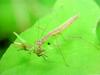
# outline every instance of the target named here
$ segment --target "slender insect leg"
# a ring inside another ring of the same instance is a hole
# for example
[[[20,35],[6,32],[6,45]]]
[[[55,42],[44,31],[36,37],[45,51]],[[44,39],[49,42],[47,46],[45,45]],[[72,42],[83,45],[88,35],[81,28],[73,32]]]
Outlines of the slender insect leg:
[[[46,62],[47,60],[47,56],[45,52],[43,50],[43,54],[41,54],[41,56]]]
[[[42,57],[46,62],[47,60],[47,55],[42,55]]]
[[[62,34],[62,38],[65,40],[70,40],[68,39],[72,40],[75,39],[79,40],[79,39],[84,41],[88,44],[93,46],[99,50],[100,50],[100,46],[94,44],[93,42],[89,41],[82,37],[77,35],[78,36],[68,36],[65,38]]]
[[[61,49],[60,50],[60,45],[57,43],[55,43],[54,45],[53,43],[54,47],[58,50],[56,51],[59,51],[60,55],[61,55],[62,59],[63,60],[66,67],[69,67],[69,64],[67,64],[66,60]],[[56,39],[56,42],[57,42],[58,39]]]
[[[82,37],[81,39],[84,40],[84,41],[92,46],[93,46],[99,50],[100,50],[100,46],[93,43],[94,42],[89,41]]]

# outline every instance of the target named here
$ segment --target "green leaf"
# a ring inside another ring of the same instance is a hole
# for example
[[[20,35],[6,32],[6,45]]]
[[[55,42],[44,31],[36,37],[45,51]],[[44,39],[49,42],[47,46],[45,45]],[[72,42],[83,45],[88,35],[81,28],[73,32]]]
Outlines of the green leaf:
[[[79,19],[73,23],[70,27],[63,32],[61,36],[59,33],[59,36],[55,37],[51,37],[51,38],[47,40],[43,47],[45,50],[47,57],[48,55],[46,62],[42,57],[38,57],[35,53],[30,54],[29,55],[27,51],[22,50],[18,51],[18,49],[21,47],[14,47],[16,46],[12,44],[8,49],[2,58],[0,62],[0,75],[91,75],[100,74],[100,50],[98,46],[97,47],[98,41],[96,35],[96,26],[97,22],[100,17],[100,10],[98,6],[91,0],[92,1],[86,0],[58,0],[54,6],[54,8],[53,12],[52,12],[43,18],[38,21],[35,25],[20,35],[23,39],[27,41],[27,44],[32,45],[34,45],[37,40],[38,40],[48,33],[48,32],[57,27],[67,20],[67,19],[76,14],[79,13],[80,15]],[[78,36],[84,38],[82,39],[72,39],[68,36]],[[70,66],[66,66],[64,61],[61,55],[61,51],[66,61],[66,63]],[[51,45],[46,44],[48,43],[49,41]],[[15,41],[20,42],[18,39]],[[62,36],[63,34],[63,38]]]

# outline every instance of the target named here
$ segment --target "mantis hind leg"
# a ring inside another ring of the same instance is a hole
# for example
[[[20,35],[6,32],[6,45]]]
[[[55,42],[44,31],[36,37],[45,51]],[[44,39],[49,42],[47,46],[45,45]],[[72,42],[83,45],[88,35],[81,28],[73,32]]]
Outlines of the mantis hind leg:
[[[92,46],[93,46],[99,50],[100,50],[100,46],[98,45],[97,45],[91,41],[88,40],[83,37],[79,36],[80,35],[75,36],[71,35],[73,36],[68,36],[65,38],[62,34],[63,39],[66,40],[82,40],[86,43]]]

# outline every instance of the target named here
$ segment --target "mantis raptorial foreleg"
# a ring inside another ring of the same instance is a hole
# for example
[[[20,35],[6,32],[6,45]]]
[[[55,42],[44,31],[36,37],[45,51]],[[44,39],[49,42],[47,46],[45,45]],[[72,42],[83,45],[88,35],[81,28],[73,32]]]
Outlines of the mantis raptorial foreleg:
[[[25,40],[20,37],[20,36],[15,32],[12,33],[21,41],[19,42],[14,42],[15,45],[26,51],[31,51],[33,47],[27,44]]]

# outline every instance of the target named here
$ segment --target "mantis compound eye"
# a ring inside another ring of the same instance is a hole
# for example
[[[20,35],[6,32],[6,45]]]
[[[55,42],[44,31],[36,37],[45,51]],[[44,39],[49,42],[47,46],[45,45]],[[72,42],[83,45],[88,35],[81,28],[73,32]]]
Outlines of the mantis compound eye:
[[[51,43],[49,42],[46,44],[51,45]]]

